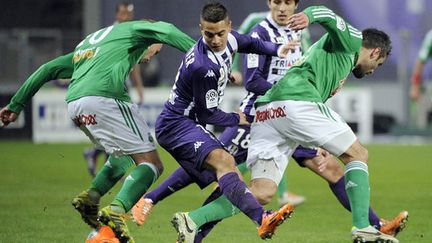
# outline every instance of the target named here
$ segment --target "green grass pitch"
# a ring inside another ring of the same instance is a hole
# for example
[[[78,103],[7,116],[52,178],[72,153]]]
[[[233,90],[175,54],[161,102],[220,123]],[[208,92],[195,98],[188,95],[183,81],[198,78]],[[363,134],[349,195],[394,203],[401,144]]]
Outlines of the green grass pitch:
[[[91,229],[81,221],[79,216],[73,209],[70,202],[75,195],[89,186],[91,179],[87,173],[82,155],[83,148],[89,146],[85,144],[42,144],[36,145],[29,142],[4,142],[0,143],[0,243],[23,242],[41,243],[54,242],[83,242]],[[401,242],[432,242],[432,145],[414,146],[390,145],[369,145],[369,166],[372,196],[372,205],[380,217],[391,218],[405,208],[410,214],[408,226],[398,237]],[[312,242],[350,242],[351,216],[339,204],[330,191],[326,183],[308,170],[299,168],[295,163],[290,163],[287,171],[290,190],[308,197],[306,203],[297,208],[292,218],[280,227],[273,238],[273,242],[307,243]],[[150,218],[143,227],[137,227],[130,221],[130,229],[137,242],[175,242],[176,238],[175,230],[169,225],[172,214],[177,211],[189,211],[199,206],[212,189],[201,191],[194,185],[164,200],[156,206]],[[246,243],[261,242],[254,226],[246,216],[239,215],[220,223],[205,242],[227,242]],[[159,183],[177,167],[176,163],[166,152],[161,152],[166,168],[163,176],[156,182]],[[116,186],[102,201],[102,205],[108,204],[120,187]],[[269,207],[277,208],[274,201]]]

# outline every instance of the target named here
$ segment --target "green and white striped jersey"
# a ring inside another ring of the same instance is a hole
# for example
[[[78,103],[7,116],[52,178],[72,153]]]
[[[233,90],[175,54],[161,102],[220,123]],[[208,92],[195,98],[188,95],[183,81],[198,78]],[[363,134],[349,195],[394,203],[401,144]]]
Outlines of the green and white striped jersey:
[[[298,64],[290,68],[285,76],[280,80],[263,96],[256,101],[257,105],[274,101],[287,100],[296,100],[318,102],[324,102],[329,98],[337,93],[356,64],[362,43],[362,33],[346,22],[329,9],[323,6],[315,6],[304,9],[304,13],[308,16],[310,23],[320,23],[328,32],[308,49]]]
[[[110,26],[89,35],[75,48],[73,60],[74,66],[74,70],[65,101],[69,102],[85,96],[101,96],[126,101],[130,100],[124,81],[134,65],[138,63],[147,48],[154,43],[162,43],[167,44],[185,52],[193,46],[195,41],[171,24],[163,22],[131,21]]]
[[[432,58],[432,30],[430,30],[426,35],[422,43],[421,47],[419,51],[418,58],[421,62],[426,63],[427,61],[427,59]]]
[[[86,96],[101,96],[119,99],[119,100],[130,101],[124,82],[132,66],[138,62],[145,51],[152,43],[164,43],[174,47],[184,52],[188,50],[195,44],[194,40],[171,24],[163,22],[132,21],[119,24],[102,29],[86,37],[76,48],[74,52],[54,59],[42,65],[27,79],[8,104],[8,108],[15,113],[20,113],[24,106],[45,83],[53,79],[72,78],[72,81],[69,87],[66,99],[67,102]]]

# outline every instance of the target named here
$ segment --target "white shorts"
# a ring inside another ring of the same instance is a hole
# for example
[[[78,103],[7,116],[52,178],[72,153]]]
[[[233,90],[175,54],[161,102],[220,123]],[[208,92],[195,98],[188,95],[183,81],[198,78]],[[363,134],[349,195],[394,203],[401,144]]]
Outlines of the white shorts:
[[[247,161],[247,166],[251,169],[252,175],[252,179],[261,178],[271,179],[278,185],[288,163],[288,160],[298,145],[306,147],[322,147],[334,155],[338,156],[344,153],[357,139],[351,129],[339,115],[325,105],[321,103],[287,100],[289,101],[277,101],[258,107],[256,111],[255,120],[251,127],[249,147]],[[268,165],[261,165],[264,163],[271,163]]]
[[[68,111],[70,117],[74,122],[90,139],[97,147],[103,149],[109,154],[116,156],[128,155],[152,151],[156,149],[153,138],[151,135],[150,130],[144,119],[140,113],[137,105],[115,99],[97,96],[87,96],[68,103]]]

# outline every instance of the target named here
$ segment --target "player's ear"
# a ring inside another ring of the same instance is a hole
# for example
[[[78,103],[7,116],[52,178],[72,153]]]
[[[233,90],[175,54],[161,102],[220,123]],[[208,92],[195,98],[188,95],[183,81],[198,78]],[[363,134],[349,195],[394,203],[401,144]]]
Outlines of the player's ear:
[[[376,48],[372,49],[370,56],[371,59],[378,59],[380,55],[382,49],[380,48]]]

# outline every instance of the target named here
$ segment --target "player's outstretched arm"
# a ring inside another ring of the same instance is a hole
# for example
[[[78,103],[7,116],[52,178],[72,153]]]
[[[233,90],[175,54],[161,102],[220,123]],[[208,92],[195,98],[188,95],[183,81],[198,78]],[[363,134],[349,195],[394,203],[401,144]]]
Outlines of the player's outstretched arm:
[[[49,81],[56,79],[63,78],[71,78],[73,71],[73,65],[72,61],[73,57],[73,53],[71,53],[52,60],[49,62],[41,66],[28,78],[17,92],[12,98],[10,102],[7,107],[8,110],[14,113],[19,114],[26,104],[42,86],[44,84]]]
[[[165,22],[161,21],[155,22],[151,22],[143,21],[135,24],[134,29],[139,35],[148,40],[150,39],[155,43],[161,43],[166,44],[178,49],[183,52],[187,51],[197,42],[186,34],[178,29],[175,25]]]

